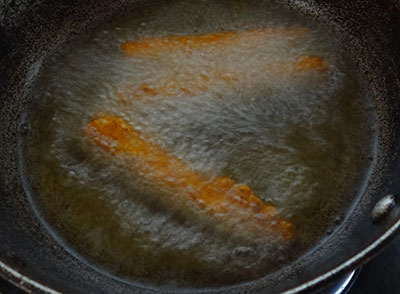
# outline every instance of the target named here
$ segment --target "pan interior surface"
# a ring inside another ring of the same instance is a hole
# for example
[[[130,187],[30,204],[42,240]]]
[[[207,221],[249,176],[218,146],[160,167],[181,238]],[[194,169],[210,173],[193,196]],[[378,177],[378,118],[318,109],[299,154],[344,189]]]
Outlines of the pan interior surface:
[[[27,115],[31,130],[25,139],[28,148],[24,154],[31,201],[50,230],[67,249],[80,259],[100,271],[125,280],[153,286],[195,288],[228,286],[261,278],[292,262],[319,244],[329,234],[348,211],[362,190],[373,153],[374,141],[372,107],[362,88],[358,73],[344,50],[326,30],[306,18],[270,1],[208,1],[170,1],[143,9],[139,15],[129,14],[83,36],[46,60],[32,92],[32,104]],[[295,236],[289,242],[269,236],[257,238],[217,231],[212,216],[201,222],[160,203],[163,193],[144,181],[142,175],[129,168],[130,162],[127,158],[116,159],[99,148],[85,136],[83,131],[88,122],[105,113],[120,116],[138,131],[146,135],[150,141],[186,163],[192,169],[211,176],[231,176],[236,182],[247,185],[265,202],[275,206],[281,216],[295,225]],[[126,42],[152,36],[204,35],[217,32],[261,30],[266,28],[274,30],[252,48],[248,43],[224,47],[213,46],[188,53],[174,51],[160,57],[132,56],[121,51],[120,45]],[[303,57],[321,59],[324,65],[316,70],[305,70],[301,61]],[[179,87],[172,86],[173,91],[165,90],[171,80]],[[237,85],[238,75],[242,82]]]

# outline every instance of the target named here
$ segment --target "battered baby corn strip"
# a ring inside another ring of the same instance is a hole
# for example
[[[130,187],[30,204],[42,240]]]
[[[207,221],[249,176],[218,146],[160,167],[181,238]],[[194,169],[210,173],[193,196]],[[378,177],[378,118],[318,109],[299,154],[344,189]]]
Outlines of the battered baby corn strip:
[[[192,35],[153,37],[148,37],[133,41],[125,42],[120,46],[121,50],[130,55],[145,55],[152,56],[167,51],[183,50],[189,52],[194,49],[206,48],[215,45],[236,45],[240,44],[247,45],[267,38],[280,37],[288,37],[303,38],[309,34],[309,30],[304,27],[300,27],[296,28],[269,28],[248,30],[239,32],[235,31],[198,35]]]
[[[229,85],[229,87],[250,86],[248,83],[254,82],[254,80],[243,81],[242,77],[246,75],[245,73],[217,71],[206,71],[195,73],[176,75],[158,80],[155,84],[143,83],[139,86],[133,87],[127,91],[133,98],[140,98],[152,96],[176,96],[182,94],[192,96],[205,91],[217,84]],[[317,71],[327,71],[328,65],[321,57],[306,55],[300,55],[295,61],[284,63],[267,65],[263,70],[278,74],[294,74],[302,72]],[[120,91],[118,94],[122,102],[128,99]]]
[[[229,177],[208,178],[191,169],[181,160],[176,157],[169,155],[160,147],[143,139],[141,133],[130,126],[128,122],[119,117],[106,114],[91,120],[85,127],[83,131],[85,135],[92,139],[96,144],[113,155],[124,154],[135,160],[137,169],[153,182],[168,188],[172,188],[183,201],[189,201],[193,203],[201,210],[216,218],[221,217],[235,218],[245,225],[249,223],[256,226],[257,230],[263,233],[266,231],[275,233],[289,241],[293,236],[293,225],[279,217],[274,207],[265,203],[256,196],[248,185],[238,185]],[[173,201],[172,197],[167,201]]]
[[[138,86],[126,91],[131,94],[130,96],[138,99],[140,98],[152,96],[177,96],[181,94],[192,96],[206,91],[214,85],[220,83],[226,85],[233,84],[239,80],[238,76],[236,73],[213,71],[215,72],[207,72],[192,74],[182,74],[164,78],[159,80],[153,85],[145,82]],[[128,100],[120,91],[118,94],[122,100]]]

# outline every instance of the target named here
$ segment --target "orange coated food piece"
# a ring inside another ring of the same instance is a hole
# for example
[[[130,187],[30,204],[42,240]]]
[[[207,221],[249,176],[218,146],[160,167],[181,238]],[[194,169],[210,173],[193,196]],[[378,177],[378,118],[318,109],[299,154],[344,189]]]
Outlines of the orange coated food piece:
[[[328,65],[321,57],[315,56],[305,55],[301,55],[296,61],[293,67],[293,72],[312,71],[324,71],[328,69]]]
[[[301,27],[296,28],[269,28],[248,30],[240,32],[234,31],[197,35],[190,35],[154,37],[148,37],[133,41],[125,42],[120,46],[121,50],[130,55],[146,55],[150,56],[155,55],[161,52],[170,51],[181,50],[190,52],[191,50],[205,48],[215,45],[237,45],[241,44],[246,45],[268,38],[279,37],[292,37],[303,38],[308,35],[309,32],[307,28]]]
[[[207,177],[191,169],[181,160],[174,156],[168,154],[157,145],[144,140],[140,132],[132,128],[128,122],[119,117],[106,114],[92,120],[84,127],[84,134],[90,138],[99,146],[113,155],[124,154],[134,160],[138,170],[153,182],[173,190],[180,198],[179,200],[188,201],[194,204],[197,209],[217,218],[222,217],[235,218],[242,223],[250,223],[251,227],[263,233],[275,233],[287,240],[293,238],[293,224],[279,217],[274,207],[265,203],[257,197],[248,185],[238,185],[229,177],[217,177],[213,178]],[[175,200],[171,196],[171,201]]]
[[[232,72],[217,70],[210,70],[197,73],[193,73],[176,75],[172,75],[159,80],[153,84],[145,82],[138,86],[134,86],[127,91],[132,97],[137,98],[156,96],[177,96],[181,94],[193,96],[209,89],[218,84],[231,87],[252,86],[245,83],[241,77],[246,76],[246,73]],[[307,55],[301,55],[294,61],[284,63],[265,65],[264,71],[280,74],[284,73],[293,74],[304,72],[326,71],[328,67],[327,63],[320,57]],[[120,91],[119,96],[125,101],[126,99]],[[246,81],[250,84],[253,80],[251,79]]]
[[[232,86],[238,83],[240,79],[236,73],[223,72],[213,71],[215,72],[195,73],[197,74],[191,73],[187,74],[175,75],[158,80],[154,85],[145,82],[138,86],[134,86],[127,91],[132,97],[137,98],[156,96],[177,96],[181,94],[192,96],[206,91],[213,86],[217,84],[230,85]]]

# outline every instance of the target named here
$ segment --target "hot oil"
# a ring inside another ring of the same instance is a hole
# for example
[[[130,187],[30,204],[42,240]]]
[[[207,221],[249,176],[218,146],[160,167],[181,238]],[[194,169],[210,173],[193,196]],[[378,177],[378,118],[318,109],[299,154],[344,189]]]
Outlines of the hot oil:
[[[154,285],[196,287],[228,285],[259,278],[294,260],[318,243],[337,222],[337,216],[345,213],[359,192],[367,169],[373,138],[367,100],[362,94],[356,73],[343,50],[327,32],[298,15],[269,1],[208,1],[174,1],[147,8],[138,15],[131,13],[109,25],[84,37],[46,63],[34,93],[37,103],[32,107],[28,157],[35,200],[44,218],[67,245],[92,264],[117,276]],[[146,183],[146,177],[130,166],[129,158],[109,154],[91,142],[82,132],[85,125],[101,112],[121,116],[149,140],[183,161],[193,169],[213,177],[231,175],[236,183],[248,184],[257,196],[276,207],[281,215],[295,225],[295,239],[287,242],[268,235],[258,239],[214,229],[225,224],[217,224],[211,215],[200,220],[178,210],[167,207],[157,200],[165,196],[155,183]],[[259,41],[253,48],[250,41],[233,46],[210,46],[190,53],[177,50],[154,56],[131,56],[120,51],[120,44],[147,36],[179,35],[251,30],[261,28],[308,28],[305,38],[282,34]],[[293,65],[302,55],[319,56],[326,64],[328,69],[321,71],[293,71]],[[162,95],[138,95],[142,85],[164,85],[170,78],[186,88]],[[199,74],[217,77],[221,72],[229,77],[210,82]]]

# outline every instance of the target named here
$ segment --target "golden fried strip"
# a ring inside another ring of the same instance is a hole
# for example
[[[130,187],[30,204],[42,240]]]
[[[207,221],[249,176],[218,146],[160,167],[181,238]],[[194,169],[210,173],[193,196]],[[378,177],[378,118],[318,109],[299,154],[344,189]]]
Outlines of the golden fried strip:
[[[91,120],[85,127],[83,131],[85,135],[92,139],[96,144],[108,152],[114,155],[123,153],[135,160],[137,168],[151,181],[165,187],[171,188],[185,201],[190,201],[200,209],[215,217],[234,217],[242,223],[250,223],[261,232],[274,232],[289,241],[293,236],[293,225],[289,222],[280,218],[274,207],[265,203],[256,196],[248,185],[238,185],[229,177],[208,178],[191,169],[181,160],[168,154],[160,147],[143,139],[141,133],[130,126],[128,122],[119,117],[106,114]]]
[[[293,65],[292,70],[293,73],[299,72],[316,71],[326,71],[328,68],[328,64],[321,57],[308,55],[301,55],[296,61]]]
[[[145,97],[158,96],[177,96],[181,94],[192,96],[203,92],[218,84],[231,87],[250,86],[252,85],[244,84],[244,80],[240,77],[246,75],[236,72],[232,72],[217,70],[202,71],[204,72],[177,75],[173,75],[159,80],[153,85],[145,82],[138,86],[134,86],[128,90],[129,96],[137,99]],[[322,72],[328,70],[328,65],[321,57],[306,55],[300,55],[295,61],[284,63],[267,65],[263,70],[278,74],[288,73],[293,74],[303,72],[318,71]],[[122,101],[126,101],[127,97],[119,91],[118,95]],[[247,83],[252,82],[251,78]]]
[[[181,50],[190,52],[191,50],[205,48],[215,45],[237,45],[242,44],[247,46],[255,42],[269,38],[285,37],[288,38],[303,38],[309,34],[309,30],[304,27],[300,27],[296,28],[269,28],[248,30],[240,32],[234,31],[216,33],[199,35],[166,36],[160,37],[148,37],[133,41],[125,42],[120,46],[121,50],[130,55],[146,55],[151,56],[156,55],[162,52],[169,51]]]
[[[216,71],[212,72],[194,73],[175,75],[158,80],[154,85],[145,82],[140,85],[127,90],[126,92],[130,94],[129,96],[137,99],[154,96],[177,96],[181,94],[189,96],[193,96],[208,90],[212,86],[219,83],[225,85],[234,85],[234,83],[240,81],[237,73]],[[118,95],[124,100],[128,99],[119,91]]]

